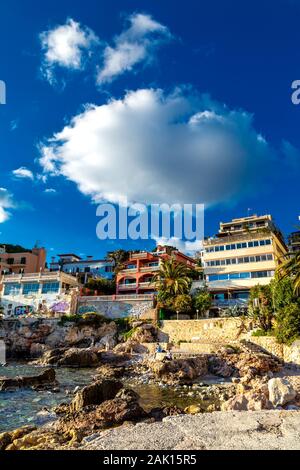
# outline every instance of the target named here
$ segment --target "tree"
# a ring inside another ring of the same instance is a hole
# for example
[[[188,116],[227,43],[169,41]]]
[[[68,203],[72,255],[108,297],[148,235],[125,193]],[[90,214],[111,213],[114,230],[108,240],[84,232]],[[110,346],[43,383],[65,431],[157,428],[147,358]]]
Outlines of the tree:
[[[286,255],[284,263],[277,267],[277,273],[280,278],[290,277],[292,280],[295,294],[299,294],[300,290],[300,251],[294,253],[290,253]]]
[[[114,280],[110,280],[105,278],[90,278],[86,284],[85,283],[85,287],[91,290],[95,290],[101,295],[111,295],[115,293],[116,286]]]
[[[272,302],[274,311],[277,312],[281,309],[295,300],[295,293],[293,287],[293,283],[290,277],[286,277],[280,278],[279,274],[275,274],[275,276],[270,283],[270,287],[272,296]]]
[[[199,311],[200,315],[203,316],[210,308],[212,304],[212,299],[210,293],[206,290],[208,289],[197,289],[196,292],[193,297],[194,304],[194,308]]]
[[[130,254],[131,253],[127,251],[122,249],[118,249],[111,252],[107,252],[106,259],[114,262],[114,273],[117,274],[120,270],[124,268],[124,265],[126,261],[128,261]]]
[[[254,318],[258,322],[261,329],[267,332],[272,329],[272,322],[274,318],[273,304],[272,293],[270,285],[257,285],[252,287],[250,291],[249,301],[248,308],[248,314]]]
[[[154,276],[152,281],[159,293],[159,297],[161,300],[174,296],[184,294],[188,294],[191,286],[190,270],[185,264],[178,262],[172,258],[164,260],[161,264],[158,272]]]
[[[182,294],[176,296],[173,303],[173,308],[176,312],[187,313],[191,311],[192,309],[192,298],[190,295],[186,294]]]
[[[285,306],[277,315],[276,320],[275,335],[278,342],[283,343],[290,344],[300,336],[300,304],[295,302]]]

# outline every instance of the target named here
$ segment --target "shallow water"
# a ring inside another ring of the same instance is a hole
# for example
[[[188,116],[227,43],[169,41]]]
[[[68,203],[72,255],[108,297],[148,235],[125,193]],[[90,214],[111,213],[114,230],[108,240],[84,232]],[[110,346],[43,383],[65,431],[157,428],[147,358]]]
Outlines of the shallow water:
[[[56,377],[59,383],[59,387],[60,391],[56,394],[49,391],[36,391],[29,389],[22,389],[14,391],[0,391],[0,432],[12,429],[29,424],[42,424],[45,419],[36,414],[45,408],[50,411],[58,403],[72,401],[72,394],[66,395],[67,390],[73,391],[76,386],[83,386],[91,382],[92,376],[96,373],[93,369],[56,368]],[[35,375],[41,373],[46,368],[24,364],[16,363],[11,363],[5,367],[0,367],[0,376],[14,377],[18,375]]]
[[[62,402],[70,402],[73,397],[72,393],[66,394],[67,390],[72,392],[76,386],[81,387],[91,382],[93,377],[96,373],[95,369],[60,368],[56,368],[56,377],[59,383],[59,392],[55,393],[48,391],[37,391],[29,389],[22,389],[14,391],[0,391],[0,433],[4,431],[14,429],[24,425],[32,424],[41,425],[45,423],[45,416],[38,415],[44,408],[50,412],[53,407]],[[164,387],[154,384],[137,384],[127,380],[124,385],[133,389],[140,395],[140,405],[147,411],[157,407],[176,406],[182,409],[193,404],[199,405],[204,408],[214,401],[201,401],[197,394],[197,390],[193,390],[194,396],[189,396],[191,389]],[[36,375],[40,373],[45,369],[50,367],[43,367],[18,363],[11,363],[5,367],[0,367],[0,376],[16,377],[18,375]],[[204,381],[208,385],[219,381],[215,379]],[[55,419],[54,413],[51,419]]]

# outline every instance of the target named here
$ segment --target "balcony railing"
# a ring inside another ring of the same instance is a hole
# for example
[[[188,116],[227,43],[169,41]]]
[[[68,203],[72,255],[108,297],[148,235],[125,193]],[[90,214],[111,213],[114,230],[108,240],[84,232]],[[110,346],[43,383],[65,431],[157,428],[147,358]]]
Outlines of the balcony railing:
[[[122,284],[122,283],[118,285],[118,288],[121,289],[136,289],[137,285],[136,283],[124,284]]]
[[[247,299],[214,299],[212,303],[213,303],[214,306],[221,307],[244,306],[246,308],[248,301]]]
[[[158,266],[144,266],[140,268],[141,273],[142,272],[157,271],[161,268],[157,265]]]

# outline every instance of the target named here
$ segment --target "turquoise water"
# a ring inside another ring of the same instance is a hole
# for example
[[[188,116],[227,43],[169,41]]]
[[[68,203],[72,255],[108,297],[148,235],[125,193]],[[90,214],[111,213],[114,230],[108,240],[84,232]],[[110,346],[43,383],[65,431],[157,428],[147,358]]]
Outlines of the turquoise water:
[[[28,424],[44,424],[45,416],[36,415],[45,408],[50,411],[56,405],[63,402],[70,402],[73,396],[72,394],[66,395],[67,390],[73,391],[76,386],[83,386],[91,382],[93,376],[96,370],[90,369],[57,368],[56,371],[56,377],[59,383],[59,392],[53,393],[49,391],[36,391],[29,389],[23,389],[15,391],[0,391],[0,433],[4,431],[13,429]],[[0,367],[0,376],[7,376],[14,377],[18,375],[35,375],[41,373],[44,368],[25,364],[16,363],[12,363],[5,367]]]

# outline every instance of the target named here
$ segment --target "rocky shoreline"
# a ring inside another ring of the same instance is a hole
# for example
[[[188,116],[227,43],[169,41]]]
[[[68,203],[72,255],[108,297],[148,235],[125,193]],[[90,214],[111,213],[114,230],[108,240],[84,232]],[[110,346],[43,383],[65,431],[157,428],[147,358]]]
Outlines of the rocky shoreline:
[[[26,426],[10,432],[5,432],[0,435],[0,450],[33,450],[83,448],[88,445],[101,447],[110,432],[116,439],[116,443],[120,442],[119,437],[125,432],[135,433],[135,427],[154,426],[155,433],[166,433],[171,423],[188,423],[193,414],[198,427],[211,426],[217,415],[221,420],[224,415],[231,416],[259,413],[279,416],[279,412],[294,412],[299,418],[300,394],[299,371],[287,378],[287,372],[281,361],[269,354],[250,350],[245,344],[223,346],[216,353],[166,359],[163,354],[158,358],[145,352],[145,344],[156,342],[156,326],[139,324],[130,339],[115,346],[113,350],[105,351],[102,343],[88,347],[61,347],[47,350],[34,364],[50,367],[46,375],[41,374],[36,377],[26,378],[18,377],[14,379],[0,378],[0,389],[25,386],[42,387],[56,387],[55,368],[64,367],[92,367],[95,373],[92,382],[74,393],[71,403],[62,403],[50,411],[55,414],[57,419],[41,427]],[[187,399],[192,398],[196,403],[181,408],[175,405],[146,409],[141,406],[139,394],[133,390],[142,384],[149,387],[154,384],[164,389],[173,389]],[[208,376],[220,382],[210,385],[205,382]]]

